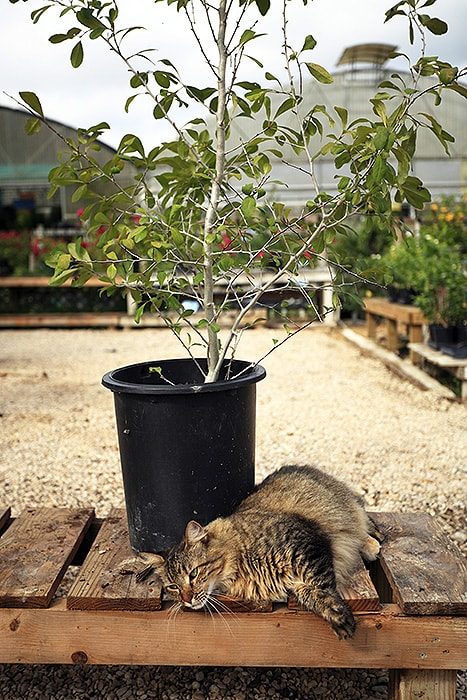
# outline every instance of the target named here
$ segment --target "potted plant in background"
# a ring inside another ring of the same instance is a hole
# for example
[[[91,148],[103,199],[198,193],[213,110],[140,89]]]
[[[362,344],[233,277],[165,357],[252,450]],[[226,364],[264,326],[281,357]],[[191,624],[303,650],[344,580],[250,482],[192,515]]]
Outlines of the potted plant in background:
[[[413,304],[417,291],[416,287],[419,262],[417,258],[417,241],[412,237],[407,237],[402,240],[393,243],[383,257],[381,263],[391,277],[391,283],[387,286],[389,300],[396,303],[405,304]]]
[[[313,287],[302,280],[303,270],[328,260],[327,251],[336,237],[352,231],[352,217],[370,214],[392,231],[392,197],[421,209],[431,197],[419,179],[409,174],[418,128],[428,128],[444,145],[452,139],[434,119],[418,114],[418,98],[429,91],[439,101],[445,88],[467,96],[458,79],[466,72],[424,53],[410,69],[413,78],[383,82],[372,100],[373,118],[351,121],[345,108],[336,106],[331,114],[321,105],[304,104],[301,87],[306,76],[323,84],[333,81],[329,71],[313,61],[314,37],[308,34],[296,47],[290,44],[288,30],[291,2],[281,2],[282,47],[285,75],[273,76],[251,52],[262,33],[261,21],[272,9],[270,0],[155,0],[166,11],[177,12],[185,24],[213,81],[189,85],[171,60],[125,46],[136,27],[120,27],[118,3],[83,0],[64,5],[60,0],[53,0],[31,13],[34,22],[53,7],[59,9],[67,25],[63,33],[51,36],[52,43],[72,42],[71,63],[76,68],[84,61],[86,41],[103,40],[129,72],[131,91],[126,108],[141,94],[149,101],[154,119],[170,122],[174,137],[148,151],[135,133],[124,136],[114,157],[102,167],[94,156],[98,138],[110,127],[106,122],[79,131],[77,141],[66,140],[68,155],[50,174],[52,189],[64,184],[75,185],[75,200],[88,199],[82,217],[87,223],[87,240],[106,227],[98,241],[99,259],[94,258],[79,239],[52,256],[53,285],[71,279],[77,287],[94,275],[109,284],[105,293],[128,292],[135,302],[137,322],[145,312],[159,313],[189,356],[184,360],[145,363],[117,370],[104,376],[104,384],[114,391],[131,541],[135,549],[158,550],[178,541],[186,521],[194,517],[204,522],[231,509],[253,485],[254,386],[264,375],[258,360],[237,361],[240,338],[268,291],[277,287],[303,294],[311,313],[310,322],[324,317],[315,304]],[[293,211],[274,199],[271,172],[273,158],[286,162],[291,151],[303,155],[310,182],[310,197],[301,211]],[[402,0],[387,11],[386,21],[399,14],[408,17],[410,41],[414,43],[414,29],[442,34],[448,29],[443,21],[425,14],[422,0]],[[334,154],[338,192],[331,194],[321,189],[314,172],[314,161],[323,153]],[[22,91],[22,101],[32,113],[31,132],[47,122],[37,95]],[[335,300],[347,283],[348,269],[334,257],[332,271]],[[134,186],[120,188],[114,176],[128,163],[135,169]],[[243,142],[234,128],[243,119],[254,120],[258,130]],[[284,336],[265,351],[264,357],[301,329],[284,319]],[[180,110],[193,102],[202,114],[180,127]],[[114,183],[114,192],[103,195],[95,186],[101,182]],[[230,309],[230,325],[221,333],[220,318]],[[195,317],[187,302],[197,303],[202,317]],[[177,419],[176,427],[166,427],[169,416]],[[221,492],[225,495],[213,507],[209,503]]]
[[[461,358],[467,357],[467,346],[464,329],[467,307],[467,293],[465,261],[460,246],[435,238],[426,231],[421,233],[417,248],[418,271],[417,276],[417,286],[419,290],[415,300],[429,322],[430,344],[436,349]]]

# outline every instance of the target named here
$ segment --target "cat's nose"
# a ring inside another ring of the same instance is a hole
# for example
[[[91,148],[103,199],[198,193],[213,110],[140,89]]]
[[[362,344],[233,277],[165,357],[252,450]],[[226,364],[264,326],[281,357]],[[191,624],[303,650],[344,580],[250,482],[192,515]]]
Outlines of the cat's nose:
[[[183,602],[186,603],[191,603],[193,597],[193,593],[190,589],[190,591],[181,591],[180,596]]]

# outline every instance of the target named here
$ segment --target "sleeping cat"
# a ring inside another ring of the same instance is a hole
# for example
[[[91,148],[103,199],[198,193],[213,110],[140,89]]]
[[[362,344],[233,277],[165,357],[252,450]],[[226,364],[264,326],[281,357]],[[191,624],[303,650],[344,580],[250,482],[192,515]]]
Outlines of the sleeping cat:
[[[339,638],[351,637],[355,630],[355,620],[349,607],[339,593],[339,588],[349,581],[361,554],[368,560],[375,560],[379,551],[379,543],[372,535],[374,528],[359,498],[344,484],[314,467],[285,466],[269,476],[243,501],[232,515],[217,519],[204,526],[192,521],[187,524],[183,541],[165,555],[143,554],[149,565],[137,575],[140,581],[149,570],[157,570],[166,591],[177,598],[186,608],[200,609],[209,603],[210,597],[217,593],[245,600],[285,600],[291,592],[305,609],[313,611],[328,621]]]

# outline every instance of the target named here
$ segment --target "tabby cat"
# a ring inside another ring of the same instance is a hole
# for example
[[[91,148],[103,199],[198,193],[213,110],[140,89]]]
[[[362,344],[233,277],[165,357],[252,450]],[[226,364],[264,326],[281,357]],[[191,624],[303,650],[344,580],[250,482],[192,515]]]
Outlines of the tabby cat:
[[[140,581],[147,571],[155,569],[161,578],[165,590],[180,601],[185,607],[197,610],[209,604],[216,592],[244,600],[284,600],[293,593],[301,606],[318,614],[328,622],[339,638],[352,637],[355,630],[355,620],[349,607],[338,591],[350,579],[361,554],[366,560],[375,560],[379,551],[379,543],[373,536],[374,528],[359,498],[343,483],[311,466],[285,466],[266,478],[240,505],[232,515],[217,519],[204,526],[192,521],[187,524],[183,541],[165,555],[149,554],[143,555],[149,565],[139,573]]]

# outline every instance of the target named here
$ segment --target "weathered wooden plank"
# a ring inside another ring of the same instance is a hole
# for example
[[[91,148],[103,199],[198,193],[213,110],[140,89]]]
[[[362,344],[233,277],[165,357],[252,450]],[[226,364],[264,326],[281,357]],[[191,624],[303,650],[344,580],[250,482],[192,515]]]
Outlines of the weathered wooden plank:
[[[0,609],[0,663],[65,663],[179,665],[260,666],[387,668],[433,668],[454,669],[463,667],[467,653],[467,619],[459,617],[415,617],[401,615],[397,606],[384,606],[382,611],[363,613],[358,616],[356,634],[352,640],[338,640],[328,625],[312,613],[287,610],[284,606],[268,614],[252,613],[228,618],[231,634],[222,621],[201,612],[182,612],[173,620],[168,610],[149,612],[66,610],[64,601],[59,600],[46,610]]]
[[[6,328],[61,327],[96,327],[119,326],[127,314],[116,312],[74,312],[70,313],[15,314],[0,314],[0,328]]]
[[[159,579],[153,574],[139,583],[136,579],[136,574],[145,565],[143,560],[139,568],[132,560],[136,560],[130,546],[128,536],[126,514],[124,509],[115,508],[103,522],[96,538],[85,559],[78,576],[67,596],[67,609],[130,610],[147,611],[160,609],[162,593]],[[272,610],[272,603],[268,601],[241,601],[222,596],[216,596],[218,610],[230,612],[268,612]]]
[[[231,612],[239,613],[258,612],[271,612],[273,609],[273,603],[267,600],[261,601],[245,601],[220,595],[217,595],[213,597],[222,604],[218,608],[222,613],[222,607]]]
[[[11,513],[11,508],[9,507],[0,506],[0,534],[9,520]]]
[[[398,321],[406,324],[421,325],[427,322],[422,312],[418,307],[410,305],[406,305],[390,302],[386,298],[373,297],[365,300],[364,305],[366,311],[374,315]]]
[[[46,607],[50,603],[64,573],[91,522],[94,513],[93,509],[49,508],[38,508],[24,510],[0,539],[0,607]]]
[[[421,670],[405,669],[403,670],[394,670],[390,672],[389,700],[415,700],[419,699],[428,700],[456,700],[456,670]]]
[[[360,561],[359,567],[354,574],[351,583],[341,590],[342,596],[348,603],[353,612],[374,611],[380,610],[381,606],[378,594],[368,572],[365,567],[363,561]],[[288,602],[289,609],[300,609],[295,597],[290,595]]]
[[[140,582],[136,582],[136,572],[122,573],[122,563],[135,556],[129,544],[126,514],[125,510],[114,508],[104,521],[95,540],[67,597],[67,608],[72,609],[135,610],[158,610],[161,606],[161,586],[158,578],[154,576]]]
[[[380,561],[392,589],[394,601],[398,603],[405,614],[414,615],[467,615],[466,565],[463,557],[454,543],[445,535],[440,526],[431,516],[421,513],[373,513],[372,516],[376,524],[386,538],[382,545]]]

